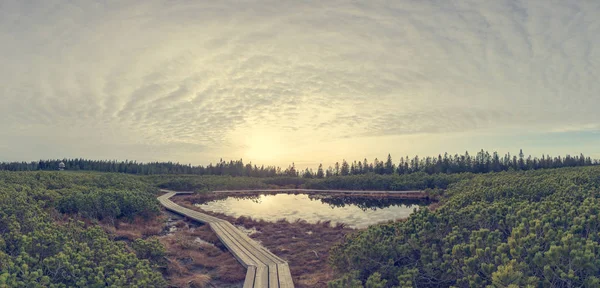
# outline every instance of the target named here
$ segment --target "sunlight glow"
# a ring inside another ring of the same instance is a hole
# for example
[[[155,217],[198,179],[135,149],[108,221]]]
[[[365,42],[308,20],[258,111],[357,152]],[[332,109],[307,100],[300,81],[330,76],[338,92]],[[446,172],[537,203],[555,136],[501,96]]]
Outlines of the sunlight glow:
[[[276,134],[262,129],[249,134],[246,138],[245,146],[247,147],[244,158],[254,162],[268,163],[272,163],[272,161],[276,160],[285,153],[285,149],[280,137]]]

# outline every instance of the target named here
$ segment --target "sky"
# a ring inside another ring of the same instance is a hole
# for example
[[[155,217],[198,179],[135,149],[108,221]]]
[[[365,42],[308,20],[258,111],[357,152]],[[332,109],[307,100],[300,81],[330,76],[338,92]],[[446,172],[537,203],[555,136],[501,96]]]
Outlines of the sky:
[[[484,150],[514,153],[522,148],[526,154],[586,154],[600,159],[600,0],[515,0],[473,1],[427,0],[367,1],[307,0],[245,1],[156,0],[124,1],[24,1],[2,0],[0,10],[0,161],[29,161],[38,159],[73,158],[161,161],[200,164],[240,158],[256,164],[310,166],[327,165],[343,159],[352,160],[421,155]]]

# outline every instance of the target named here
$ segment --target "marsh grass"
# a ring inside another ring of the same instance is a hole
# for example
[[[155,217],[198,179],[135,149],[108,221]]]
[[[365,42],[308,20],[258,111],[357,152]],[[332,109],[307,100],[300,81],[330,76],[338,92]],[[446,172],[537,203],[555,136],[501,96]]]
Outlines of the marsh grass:
[[[166,248],[166,253],[169,263],[165,275],[171,285],[178,287],[207,287],[212,281],[217,280],[225,283],[234,284],[243,282],[246,272],[245,268],[229,253],[211,229],[205,225],[194,227],[196,223],[186,221],[183,226],[179,221],[174,224],[180,228],[172,234],[161,236],[159,240]],[[195,241],[199,237],[202,241]]]

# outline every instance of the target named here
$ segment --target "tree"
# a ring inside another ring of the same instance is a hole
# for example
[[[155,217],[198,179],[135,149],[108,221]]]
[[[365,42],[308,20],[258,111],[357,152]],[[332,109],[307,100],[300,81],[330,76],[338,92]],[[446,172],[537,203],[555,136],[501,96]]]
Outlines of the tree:
[[[312,171],[307,168],[306,168],[302,175],[302,178],[305,178],[309,179],[313,178],[313,174]]]
[[[377,174],[384,174],[385,171],[383,162],[378,160],[378,158],[375,158],[373,164],[373,172]]]
[[[385,174],[393,174],[394,170],[395,170],[394,165],[392,161],[391,154],[388,154],[387,160],[385,166]]]
[[[295,163],[293,163],[285,170],[284,174],[287,176],[293,177],[297,177],[298,175],[298,173],[295,168]]]
[[[340,172],[342,176],[346,176],[349,175],[350,169],[349,164],[345,161],[347,160],[343,160],[342,163],[341,167]]]
[[[525,170],[524,154],[523,153],[522,149],[520,149],[519,156],[518,165],[518,169],[521,170]]]
[[[335,173],[332,167],[330,165],[326,171],[326,176],[327,178],[335,175]]]
[[[321,179],[324,178],[324,173],[322,164],[319,164],[318,170],[316,175],[316,179],[317,178]]]

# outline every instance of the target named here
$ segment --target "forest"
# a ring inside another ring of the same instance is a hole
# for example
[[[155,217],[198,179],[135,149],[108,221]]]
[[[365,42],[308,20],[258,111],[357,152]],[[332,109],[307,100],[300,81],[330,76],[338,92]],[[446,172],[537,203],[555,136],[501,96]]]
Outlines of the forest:
[[[165,162],[138,163],[137,161],[118,161],[75,159],[65,159],[43,160],[28,162],[0,162],[0,170],[19,171],[58,170],[59,163],[64,163],[67,171],[84,171],[113,172],[142,175],[162,175],[166,174],[191,175],[241,176],[252,177],[287,177],[320,178],[335,176],[361,175],[370,173],[382,175],[396,174],[401,175],[421,172],[429,174],[450,174],[467,172],[480,173],[507,171],[535,170],[551,168],[590,166],[600,164],[599,159],[593,159],[582,154],[575,156],[568,155],[560,156],[541,155],[540,157],[525,156],[522,150],[516,155],[506,154],[502,156],[495,152],[491,153],[482,150],[472,156],[467,152],[461,155],[450,155],[446,153],[433,157],[402,157],[395,163],[389,153],[385,161],[376,158],[372,161],[366,160],[349,162],[344,159],[325,169],[321,163],[315,170],[307,168],[299,172],[293,163],[284,169],[276,166],[259,166],[248,163],[244,164],[243,160],[220,161],[206,166]]]
[[[600,167],[578,167],[532,171],[504,172],[480,175],[450,184],[440,208],[434,211],[423,208],[404,221],[374,226],[364,231],[357,232],[333,249],[330,261],[341,275],[338,280],[329,283],[329,287],[430,287],[600,287]]]

